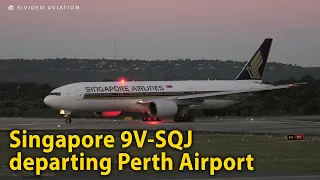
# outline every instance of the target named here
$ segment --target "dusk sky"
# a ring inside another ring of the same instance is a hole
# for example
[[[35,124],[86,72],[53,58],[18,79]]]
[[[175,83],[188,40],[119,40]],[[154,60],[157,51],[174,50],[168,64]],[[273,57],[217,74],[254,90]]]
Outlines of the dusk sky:
[[[114,58],[115,54],[114,47],[115,40],[117,45],[116,54],[118,58],[153,60],[159,60],[184,58],[199,59],[212,59],[246,61],[250,58],[265,38],[274,38],[269,61],[306,66],[320,66],[320,0],[314,0],[167,0],[96,0],[90,1],[68,0],[12,0],[0,0],[0,17],[1,28],[0,35],[0,58],[54,58],[58,57],[77,58]],[[80,10],[48,10],[47,5],[72,5],[79,6]],[[44,5],[45,10],[17,10],[18,6],[27,5]],[[14,10],[8,10],[9,5],[13,5]]]

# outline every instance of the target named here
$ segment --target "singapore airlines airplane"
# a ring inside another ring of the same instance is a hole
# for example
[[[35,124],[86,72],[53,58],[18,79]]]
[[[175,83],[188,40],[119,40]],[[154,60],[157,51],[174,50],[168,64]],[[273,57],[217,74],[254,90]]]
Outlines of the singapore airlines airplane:
[[[269,84],[262,84],[262,79],[272,42],[272,39],[265,39],[260,47],[238,75],[235,80],[205,80],[183,81],[128,81],[122,80],[118,82],[81,82],[65,85],[55,89],[44,99],[44,103],[53,108],[60,110],[60,114],[64,114],[67,123],[71,123],[70,112],[81,111],[91,112],[101,116],[117,116],[124,112],[143,112],[143,121],[161,121],[163,117],[169,117],[173,118],[175,122],[190,122],[195,118],[187,113],[191,110],[198,109],[212,109],[221,108],[236,104],[244,101],[246,97],[258,92],[273,91],[271,90],[289,88],[300,84],[291,84],[274,86]]]

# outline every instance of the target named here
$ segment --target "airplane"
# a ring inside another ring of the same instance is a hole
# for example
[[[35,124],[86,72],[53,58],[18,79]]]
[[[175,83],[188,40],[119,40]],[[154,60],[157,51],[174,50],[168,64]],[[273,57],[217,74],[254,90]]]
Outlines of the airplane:
[[[109,82],[79,82],[66,85],[57,88],[44,98],[44,103],[50,107],[59,110],[64,116],[66,123],[71,123],[71,112],[81,111],[92,112],[97,116],[114,117],[118,116],[123,112],[139,112],[143,113],[142,121],[160,121],[164,118],[172,118],[176,122],[194,122],[194,118],[189,112],[196,109],[214,109],[226,107],[244,102],[248,96],[251,96],[257,93],[263,93],[270,91],[289,88],[300,85],[301,83],[279,85],[263,84],[262,79],[265,69],[273,39],[271,38],[266,38],[261,45],[234,80],[194,80],[172,81],[127,81],[123,79],[119,81]]]

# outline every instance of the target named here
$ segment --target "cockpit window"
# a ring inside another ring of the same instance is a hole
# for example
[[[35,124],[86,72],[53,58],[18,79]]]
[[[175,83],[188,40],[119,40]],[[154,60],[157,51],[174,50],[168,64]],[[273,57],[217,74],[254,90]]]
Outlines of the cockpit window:
[[[61,93],[59,92],[51,92],[49,95],[61,96]]]

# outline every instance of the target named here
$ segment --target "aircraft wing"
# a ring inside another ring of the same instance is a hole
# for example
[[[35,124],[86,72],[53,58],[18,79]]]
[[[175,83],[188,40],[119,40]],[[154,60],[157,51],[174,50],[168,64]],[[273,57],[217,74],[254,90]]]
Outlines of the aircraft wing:
[[[256,92],[269,91],[280,89],[284,89],[289,88],[296,86],[300,86],[296,84],[285,84],[287,85],[269,86],[271,87],[254,88],[238,90],[234,90],[222,92],[209,93],[201,94],[189,95],[183,96],[179,96],[175,98],[178,100],[197,99],[205,99],[220,96],[237,94],[246,93]]]
[[[176,100],[197,100],[208,99],[220,96],[231,95],[236,94],[247,93],[260,92],[267,91],[271,91],[280,89],[284,89],[298,86],[307,83],[296,83],[294,84],[289,84],[273,86],[258,88],[253,88],[238,90],[234,90],[222,92],[218,92],[201,94],[190,95],[180,96],[174,96],[163,98],[161,99]],[[143,99],[145,100],[140,100],[139,103],[144,104],[146,104],[152,102],[152,99]]]

